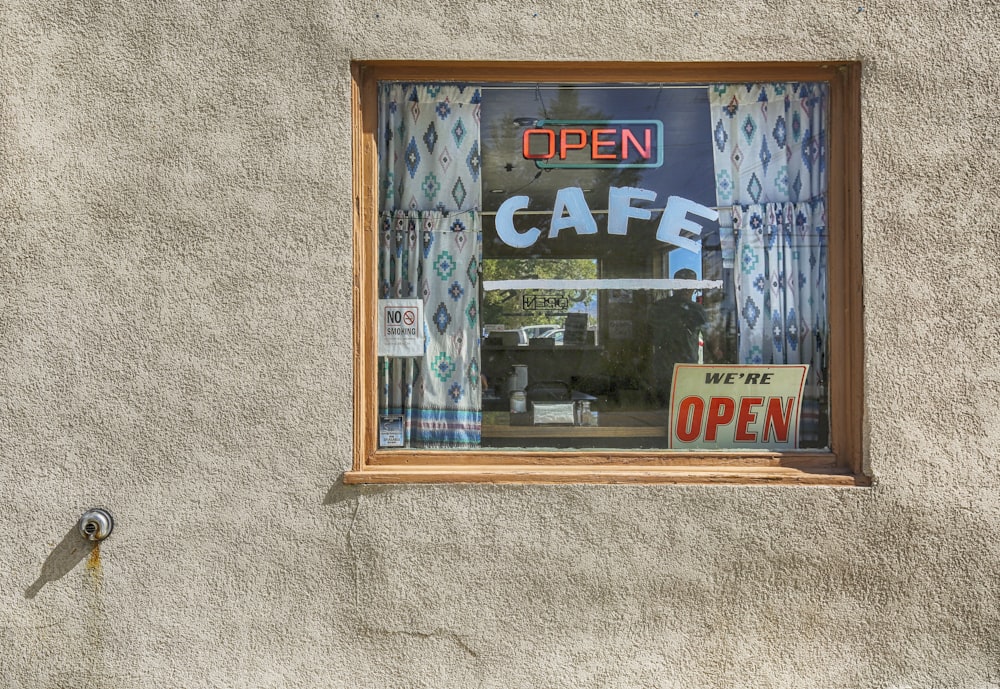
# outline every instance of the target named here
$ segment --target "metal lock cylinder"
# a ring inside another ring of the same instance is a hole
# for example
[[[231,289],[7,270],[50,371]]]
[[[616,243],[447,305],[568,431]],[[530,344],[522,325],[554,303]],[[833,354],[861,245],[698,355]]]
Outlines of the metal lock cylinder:
[[[109,536],[113,529],[114,523],[112,516],[108,511],[100,508],[95,508],[88,511],[82,515],[78,523],[78,528],[82,537],[88,540],[95,541],[99,541],[103,540]]]

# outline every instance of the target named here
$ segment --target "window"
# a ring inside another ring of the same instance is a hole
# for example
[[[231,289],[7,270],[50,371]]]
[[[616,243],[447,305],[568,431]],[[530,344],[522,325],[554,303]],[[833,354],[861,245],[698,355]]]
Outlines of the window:
[[[669,64],[372,62],[354,64],[355,296],[355,462],[346,482],[459,481],[526,482],[730,482],[861,484],[862,360],[860,238],[860,65],[854,63]]]

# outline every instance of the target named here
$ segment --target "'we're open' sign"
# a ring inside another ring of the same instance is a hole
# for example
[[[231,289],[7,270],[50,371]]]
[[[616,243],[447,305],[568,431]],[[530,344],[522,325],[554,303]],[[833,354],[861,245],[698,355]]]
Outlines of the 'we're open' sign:
[[[798,433],[803,391],[808,365],[774,365],[770,366],[730,365],[709,366],[703,365],[675,364],[672,386],[669,447],[673,449],[765,449],[784,450],[798,448]]]

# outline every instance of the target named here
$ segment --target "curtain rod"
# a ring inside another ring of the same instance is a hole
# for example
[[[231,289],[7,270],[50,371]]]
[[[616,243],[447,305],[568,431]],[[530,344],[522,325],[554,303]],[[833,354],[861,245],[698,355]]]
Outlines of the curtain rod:
[[[518,215],[551,215],[553,211],[543,210],[520,210],[515,213]],[[712,206],[707,208],[718,211],[731,211],[733,206]],[[597,209],[590,212],[595,215],[605,215],[609,213],[609,209]],[[663,212],[666,208],[646,208],[630,207],[653,212]],[[498,211],[482,211],[479,215],[486,216],[495,216]]]
[[[571,88],[582,90],[613,90],[629,88],[634,89],[661,90],[676,90],[691,89],[700,90],[715,84],[651,84],[647,82],[625,83],[617,82],[612,84],[579,84],[530,83],[504,84],[500,85],[488,84],[480,85],[479,88],[486,90],[490,89],[499,90],[532,89],[532,88],[549,89]]]
[[[666,278],[605,278],[601,279],[533,279],[482,281],[483,291],[523,290],[530,289],[575,290],[639,290],[656,289],[660,290],[683,289],[693,290],[706,289],[719,289],[723,287],[723,280],[709,280]]]

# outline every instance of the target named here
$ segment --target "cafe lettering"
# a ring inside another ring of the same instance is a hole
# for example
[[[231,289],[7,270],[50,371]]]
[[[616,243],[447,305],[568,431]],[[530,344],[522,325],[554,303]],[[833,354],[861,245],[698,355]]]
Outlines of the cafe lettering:
[[[656,239],[693,252],[700,251],[700,241],[681,235],[682,229],[699,237],[703,226],[687,216],[694,215],[713,222],[718,220],[718,211],[679,196],[669,196],[657,228]],[[568,187],[559,190],[556,195],[547,237],[556,238],[562,230],[572,229],[579,235],[590,235],[598,233],[597,223],[580,187]],[[654,202],[658,195],[652,190],[628,187],[609,187],[607,231],[609,235],[627,235],[629,219],[649,220],[652,216],[652,209],[633,206],[631,201],[638,200]],[[529,207],[530,199],[527,195],[512,196],[502,203],[496,213],[495,224],[498,235],[505,244],[514,248],[528,248],[535,244],[543,232],[536,226],[522,232],[514,227],[514,214]]]

